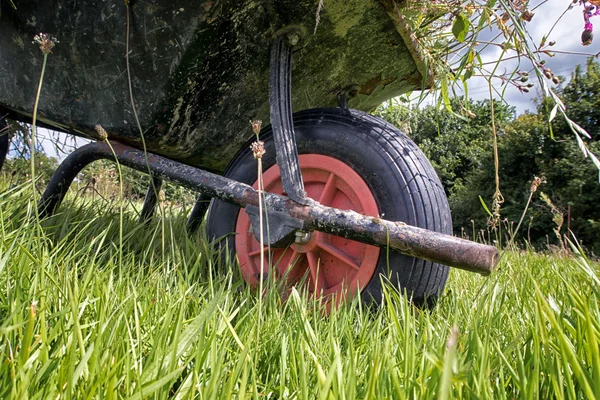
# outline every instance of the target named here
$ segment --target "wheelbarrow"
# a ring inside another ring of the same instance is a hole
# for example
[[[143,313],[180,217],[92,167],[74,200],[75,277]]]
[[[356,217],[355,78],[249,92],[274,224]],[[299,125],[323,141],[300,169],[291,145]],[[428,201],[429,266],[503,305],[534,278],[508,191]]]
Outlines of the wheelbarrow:
[[[331,304],[359,294],[366,299],[379,301],[385,279],[420,303],[437,299],[446,284],[448,265],[488,275],[499,260],[496,248],[453,237],[450,211],[444,191],[430,163],[416,145],[397,128],[367,113],[384,101],[411,90],[430,87],[434,78],[402,12],[402,2],[365,0],[174,0],[107,2],[3,0],[0,16],[0,115],[30,122],[43,58],[31,38],[44,31],[60,40],[48,58],[38,109],[38,125],[96,140],[76,150],[62,162],[43,195],[39,206],[43,217],[54,213],[80,169],[97,159],[108,159],[150,174],[152,180],[141,215],[147,219],[153,214],[157,189],[165,178],[200,192],[187,225],[192,232],[205,217],[208,238],[222,240],[223,248],[237,255],[243,279],[253,287],[268,276],[290,287],[298,284]],[[254,154],[249,145],[256,141],[248,123],[252,120],[266,121],[260,135],[265,154]],[[257,155],[262,158],[264,190],[258,191]]]

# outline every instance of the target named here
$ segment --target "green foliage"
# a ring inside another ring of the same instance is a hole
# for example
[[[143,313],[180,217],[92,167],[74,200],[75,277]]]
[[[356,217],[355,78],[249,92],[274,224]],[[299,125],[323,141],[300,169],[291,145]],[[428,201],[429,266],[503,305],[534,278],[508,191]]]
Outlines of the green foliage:
[[[468,17],[462,14],[458,14],[455,18],[452,28],[452,32],[454,36],[458,42],[463,43],[465,40],[469,32],[470,24]]]
[[[165,399],[220,398],[427,399],[466,398],[497,399],[530,398],[592,398],[599,395],[600,285],[599,267],[580,256],[569,259],[506,252],[497,273],[487,278],[457,270],[451,274],[447,290],[433,311],[419,311],[386,284],[382,306],[370,311],[356,300],[325,317],[305,293],[293,292],[284,303],[271,281],[262,301],[243,284],[234,263],[225,261],[199,237],[187,237],[184,227],[185,214],[168,214],[148,226],[138,224],[126,213],[123,218],[124,242],[118,243],[119,214],[97,212],[104,204],[74,200],[40,228],[32,218],[30,184],[7,191],[0,182],[0,315],[0,398],[144,398]]]
[[[7,159],[0,173],[0,180],[7,182],[12,186],[20,184],[30,179],[31,171],[31,162],[29,158],[21,157]],[[58,165],[58,161],[54,158],[50,157],[41,152],[36,154],[35,160],[36,180],[36,186],[39,191],[43,191],[47,183]]]
[[[600,253],[600,189],[598,170],[592,162],[583,158],[578,144],[573,138],[569,122],[559,118],[553,120],[552,139],[548,124],[548,102],[541,102],[537,114],[528,113],[514,118],[514,108],[494,102],[498,140],[500,188],[504,198],[501,214],[506,220],[503,228],[508,236],[521,217],[531,191],[531,183],[536,176],[544,179],[541,189],[556,207],[550,207],[535,194],[517,239],[543,249],[547,243],[563,246],[554,235],[555,219],[564,218],[560,234],[568,234],[567,229],[571,229],[585,247],[596,254]],[[455,234],[477,238],[483,229],[490,238],[487,226],[488,213],[481,206],[480,195],[489,205],[493,197],[495,176],[492,142],[490,101],[470,101],[462,105],[454,98],[453,109],[467,108],[472,118],[465,119],[432,106],[410,110],[399,105],[390,105],[379,110],[379,114],[409,133],[430,159],[448,193],[454,221]],[[589,144],[590,151],[600,154],[600,66],[590,59],[585,72],[577,68],[570,82],[557,90],[566,107],[566,111],[574,121],[589,132],[594,141]],[[505,234],[495,238],[506,243]]]
[[[571,118],[589,133],[592,139],[596,142],[600,139],[600,65],[592,58],[587,60],[584,72],[582,66],[578,65],[573,73],[569,82],[565,87],[560,90],[561,97]],[[564,121],[555,121],[555,124],[564,135],[567,131]]]
[[[129,200],[142,200],[144,199],[151,181],[149,174],[123,166],[122,167],[122,178],[119,174],[115,163],[110,161],[103,160],[94,163],[84,169],[81,174],[81,181],[85,184],[91,182],[95,182],[96,188],[102,196],[106,197],[115,198],[119,196],[121,178],[123,180],[123,185],[124,197]],[[175,184],[168,182],[164,182],[162,188],[165,200],[181,205],[188,205],[192,204],[197,196],[197,193]]]
[[[436,170],[447,193],[451,193],[455,185],[463,185],[469,171],[481,168],[486,161],[485,157],[490,154],[492,133],[491,128],[490,105],[488,101],[472,102],[467,103],[470,118],[465,118],[453,113],[439,110],[433,106],[409,109],[400,105],[392,106],[383,106],[376,113],[405,131],[421,148]],[[499,127],[505,125],[514,117],[514,109],[495,101],[496,123]],[[464,109],[464,105],[457,99],[452,99],[451,104],[452,109]]]

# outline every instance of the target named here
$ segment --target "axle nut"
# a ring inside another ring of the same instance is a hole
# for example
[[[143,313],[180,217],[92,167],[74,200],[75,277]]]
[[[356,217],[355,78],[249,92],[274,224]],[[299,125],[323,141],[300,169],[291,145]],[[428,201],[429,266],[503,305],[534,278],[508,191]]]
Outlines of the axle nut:
[[[300,231],[302,230],[297,230],[295,233],[295,243],[298,244],[302,245],[307,244],[310,240],[311,236],[310,232]]]

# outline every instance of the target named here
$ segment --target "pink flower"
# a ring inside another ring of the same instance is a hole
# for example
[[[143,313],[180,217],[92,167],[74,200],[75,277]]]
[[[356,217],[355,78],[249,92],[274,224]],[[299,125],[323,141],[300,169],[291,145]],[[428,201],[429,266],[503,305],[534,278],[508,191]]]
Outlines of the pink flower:
[[[581,36],[582,45],[586,46],[591,44],[593,40],[593,25],[590,20],[594,16],[600,15],[600,7],[595,5],[595,1],[589,2],[591,1],[580,0],[579,3],[584,7],[583,14],[585,24],[584,25],[584,30]]]

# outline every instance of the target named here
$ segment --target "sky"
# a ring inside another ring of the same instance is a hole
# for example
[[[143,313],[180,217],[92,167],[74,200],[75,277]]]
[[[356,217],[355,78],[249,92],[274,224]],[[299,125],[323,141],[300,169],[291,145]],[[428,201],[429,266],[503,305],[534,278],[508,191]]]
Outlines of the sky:
[[[592,23],[595,23],[597,39],[590,46],[582,46],[581,40],[584,24],[581,5],[575,3],[569,11],[570,0],[531,0],[528,9],[533,10],[535,14],[531,21],[525,24],[531,37],[532,43],[539,44],[544,36],[553,29],[547,38],[547,42],[556,41],[555,45],[549,48],[555,52],[554,57],[543,57],[546,61],[546,67],[550,68],[556,76],[563,76],[567,81],[578,64],[584,65],[587,58],[600,52],[600,16],[592,18]],[[504,99],[511,105],[515,106],[519,115],[527,110],[535,111],[534,99],[542,97],[539,84],[534,77],[530,75],[530,81],[536,85],[527,93],[521,93],[517,88],[510,86],[506,89]],[[469,82],[469,96],[476,100],[489,98],[489,90],[486,80],[471,78]],[[484,62],[497,60],[501,54],[501,50],[495,46],[494,50],[481,56]],[[503,67],[508,71],[512,71],[518,62],[514,60],[504,62]],[[525,61],[520,65],[519,69],[527,71],[531,69],[530,61]],[[499,90],[504,89],[498,79],[494,86]]]
[[[531,21],[527,23],[527,29],[531,37],[532,43],[540,43],[541,38],[553,29],[546,42],[555,41],[556,43],[551,49],[556,52],[554,57],[544,57],[547,61],[546,65],[557,75],[565,77],[568,81],[572,72],[578,64],[585,64],[586,58],[600,52],[600,16],[591,19],[596,26],[597,38],[590,46],[584,47],[581,43],[581,35],[584,24],[581,5],[575,3],[569,11],[570,0],[531,0],[528,8],[536,13]],[[529,80],[536,85],[529,93],[522,93],[516,88],[509,86],[504,95],[505,101],[514,106],[519,114],[528,110],[535,111],[534,99],[541,96],[538,82],[534,77]],[[66,143],[64,151],[86,144],[86,140],[80,138],[74,139],[61,134],[55,135],[53,141],[51,132],[40,129],[40,140],[48,155],[61,159],[65,157],[64,153],[57,153],[55,143],[58,136],[60,143]],[[476,100],[489,99],[489,90],[486,80],[471,77],[469,81],[469,96]],[[498,59],[501,50],[497,47],[481,55],[484,62]],[[516,61],[507,61],[501,66],[508,71],[513,70]],[[529,70],[531,66],[528,61],[519,66],[523,70]],[[493,86],[498,90],[504,90],[499,80]],[[431,97],[422,104],[431,103]]]

